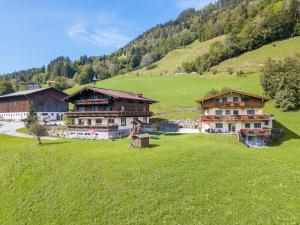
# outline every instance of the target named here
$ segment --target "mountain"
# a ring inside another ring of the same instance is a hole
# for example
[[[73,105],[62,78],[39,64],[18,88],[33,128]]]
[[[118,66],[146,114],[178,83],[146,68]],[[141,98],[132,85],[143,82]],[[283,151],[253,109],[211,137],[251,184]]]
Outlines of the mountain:
[[[216,65],[222,61],[228,59],[276,40],[300,34],[299,13],[299,2],[295,0],[220,0],[215,3],[209,5],[201,10],[189,9],[181,13],[177,19],[158,25],[142,34],[137,38],[115,52],[106,56],[83,56],[73,62],[67,57],[59,57],[53,60],[45,67],[30,69],[2,75],[1,78],[10,81],[15,90],[19,90],[26,89],[27,83],[37,83],[41,85],[50,85],[61,89],[65,89],[76,84],[84,84],[90,82],[96,74],[99,80],[106,79],[116,75],[122,74],[139,69],[142,67],[151,67],[152,63],[160,60],[170,52],[175,49],[183,49],[196,41],[207,41],[227,33],[226,44],[223,45],[218,42],[204,54],[194,55],[189,63],[184,65],[180,65],[180,69],[188,72],[192,71],[203,72]],[[279,20],[271,23],[264,23],[267,21],[272,20],[278,16],[281,16]],[[264,37],[256,37],[255,34],[262,34]],[[249,32],[252,28],[256,32]],[[274,31],[268,33],[269,30]]]

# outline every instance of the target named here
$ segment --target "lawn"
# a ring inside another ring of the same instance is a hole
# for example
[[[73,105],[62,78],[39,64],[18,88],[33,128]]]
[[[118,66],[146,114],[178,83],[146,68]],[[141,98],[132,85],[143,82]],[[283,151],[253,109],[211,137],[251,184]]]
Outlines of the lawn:
[[[113,141],[89,141],[63,140],[52,142],[48,141],[39,147],[35,140],[23,139],[5,136],[0,136],[1,145],[0,150],[0,224],[169,224],[296,224],[300,222],[300,191],[299,187],[300,169],[300,143],[295,136],[288,136],[285,141],[272,148],[262,150],[248,149],[237,141],[236,136],[228,135],[162,135],[156,140],[151,140],[152,148],[140,150],[129,147],[129,139]]]

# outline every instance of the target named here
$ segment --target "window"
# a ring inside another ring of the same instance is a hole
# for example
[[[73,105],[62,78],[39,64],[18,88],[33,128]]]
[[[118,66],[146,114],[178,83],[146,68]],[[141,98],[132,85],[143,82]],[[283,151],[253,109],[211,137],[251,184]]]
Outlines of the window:
[[[121,126],[126,126],[126,118],[124,117],[125,118],[121,118]]]
[[[143,123],[148,123],[148,121],[147,117],[143,117]]]
[[[233,110],[233,115],[239,115],[239,110]]]
[[[92,99],[99,99],[99,96],[97,95],[92,95]]]
[[[241,99],[243,100],[242,101],[246,102],[251,100],[250,99],[249,97],[245,97]]]
[[[269,126],[269,121],[264,121],[265,126]]]
[[[255,110],[247,110],[247,114],[250,115],[255,115]]]
[[[233,102],[238,102],[239,101],[239,97],[233,97]]]
[[[78,119],[78,124],[80,125],[84,125],[84,121],[82,119]]]
[[[102,119],[96,119],[96,123],[97,125],[101,125],[102,123]]]
[[[108,119],[108,124],[110,125],[115,123],[114,119]]]
[[[112,111],[112,106],[106,106],[106,111]]]
[[[79,112],[84,112],[85,111],[85,107],[81,106],[78,108]]]
[[[251,128],[251,124],[249,123],[245,123],[245,128]]]
[[[214,98],[215,102],[220,102],[220,98],[215,98],[215,100]]]
[[[261,123],[254,123],[254,128],[261,128]]]
[[[92,111],[95,112],[99,111],[99,106],[92,106]]]
[[[124,112],[125,110],[125,106],[121,106],[121,111]]]
[[[221,123],[216,123],[215,127],[218,129],[223,129],[223,124]]]
[[[222,102],[227,102],[227,97],[223,97],[222,100]]]
[[[217,115],[222,115],[223,113],[223,111],[221,110],[216,110],[215,113]]]
[[[226,115],[230,115],[231,114],[231,110],[226,110],[225,113]]]

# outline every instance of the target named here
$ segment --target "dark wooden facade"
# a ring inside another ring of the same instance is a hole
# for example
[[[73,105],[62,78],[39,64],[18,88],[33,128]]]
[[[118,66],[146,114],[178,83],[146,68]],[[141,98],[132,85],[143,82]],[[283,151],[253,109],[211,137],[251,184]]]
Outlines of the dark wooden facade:
[[[68,112],[68,104],[64,100],[68,95],[53,88],[44,88],[40,89],[28,91],[18,92],[3,96],[0,96],[0,113],[29,112],[29,106],[31,103],[34,107],[36,112]]]
[[[149,110],[149,105],[157,101],[155,101],[133,93],[117,91],[113,90],[97,88],[93,87],[88,87],[76,93],[67,98],[66,101],[74,104],[74,109],[66,114],[66,116],[71,117],[149,117],[153,114]]]

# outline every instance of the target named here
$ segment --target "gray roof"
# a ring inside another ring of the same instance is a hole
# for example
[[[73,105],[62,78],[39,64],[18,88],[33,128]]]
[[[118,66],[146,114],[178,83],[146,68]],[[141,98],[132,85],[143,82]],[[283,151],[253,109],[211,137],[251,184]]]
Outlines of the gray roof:
[[[14,97],[21,96],[25,96],[36,93],[42,91],[49,89],[54,89],[60,92],[62,92],[54,88],[50,87],[51,88],[41,88],[30,90],[16,92],[5,95],[0,96],[0,100],[2,98]]]
[[[152,136],[146,133],[144,134],[137,134],[132,137],[143,138],[148,138]]]

